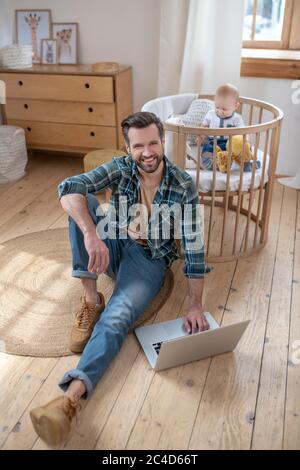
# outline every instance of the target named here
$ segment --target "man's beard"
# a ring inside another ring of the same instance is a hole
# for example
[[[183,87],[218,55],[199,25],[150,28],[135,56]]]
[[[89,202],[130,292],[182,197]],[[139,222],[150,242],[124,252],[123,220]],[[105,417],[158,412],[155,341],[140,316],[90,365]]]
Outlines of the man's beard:
[[[147,173],[154,173],[158,168],[163,158],[163,156],[153,155],[153,156],[145,158],[145,162],[141,160],[143,159],[137,160],[137,166]],[[150,164],[150,163],[153,158],[153,163]],[[149,161],[149,164],[147,164],[147,161]]]

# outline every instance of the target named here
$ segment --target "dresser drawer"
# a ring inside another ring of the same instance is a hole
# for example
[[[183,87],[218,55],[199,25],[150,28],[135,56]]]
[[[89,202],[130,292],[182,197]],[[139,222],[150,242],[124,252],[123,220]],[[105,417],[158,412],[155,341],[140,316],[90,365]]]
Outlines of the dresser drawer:
[[[117,144],[116,128],[111,127],[69,124],[62,124],[38,122],[33,121],[9,120],[9,124],[19,126],[24,128],[26,136],[26,141],[28,145],[38,148],[39,144],[43,147],[46,146],[52,146],[56,147],[60,146],[64,147],[68,146],[74,148],[78,147],[95,148],[116,148]]]
[[[78,124],[89,124],[105,126],[116,126],[115,105],[112,103],[88,103],[65,101],[50,101],[26,99],[18,99],[12,98],[7,100],[6,110],[8,119],[26,120],[35,121],[63,123]]]
[[[113,77],[57,75],[35,74],[25,73],[27,74],[11,73],[1,73],[0,77],[6,84],[6,93],[8,98],[29,98],[49,100],[68,101],[77,101],[110,103],[114,103]]]

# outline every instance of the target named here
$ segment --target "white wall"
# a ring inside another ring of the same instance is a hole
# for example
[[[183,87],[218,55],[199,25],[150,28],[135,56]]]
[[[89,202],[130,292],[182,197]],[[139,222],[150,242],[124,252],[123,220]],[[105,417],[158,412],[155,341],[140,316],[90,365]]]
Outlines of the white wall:
[[[79,63],[93,63],[99,61],[114,61],[124,64],[133,65],[133,88],[134,110],[139,110],[144,103],[156,96],[157,91],[160,18],[160,12],[161,0],[29,0],[0,0],[0,47],[9,44],[15,39],[14,10],[31,8],[52,9],[52,22],[79,22]]]
[[[259,78],[242,77],[240,84],[240,89],[241,95],[267,101],[281,108],[285,115],[282,129],[278,160],[276,172],[279,174],[294,175],[300,167],[300,104],[293,104],[292,99],[292,94],[294,91],[292,87],[293,80],[281,79]]]

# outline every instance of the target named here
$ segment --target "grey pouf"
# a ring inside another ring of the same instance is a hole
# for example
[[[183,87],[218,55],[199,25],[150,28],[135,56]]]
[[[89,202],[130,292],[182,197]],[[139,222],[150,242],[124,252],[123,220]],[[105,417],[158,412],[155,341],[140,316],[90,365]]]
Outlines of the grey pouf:
[[[1,125],[0,128],[0,184],[8,183],[22,178],[25,174],[25,170],[28,159],[26,146],[25,133],[23,129],[15,126]]]

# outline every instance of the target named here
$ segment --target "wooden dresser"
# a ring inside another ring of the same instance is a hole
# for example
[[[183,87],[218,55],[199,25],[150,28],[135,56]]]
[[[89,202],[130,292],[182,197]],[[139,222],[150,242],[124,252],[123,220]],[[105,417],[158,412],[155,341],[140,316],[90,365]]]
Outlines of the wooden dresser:
[[[83,154],[92,149],[117,148],[122,148],[124,144],[120,124],[123,118],[132,113],[132,71],[130,66],[120,66],[118,72],[110,73],[93,72],[90,65],[36,65],[29,69],[16,70],[0,69],[0,79],[6,83],[7,104],[6,108],[8,124],[20,126],[25,130],[28,148],[51,150]]]

